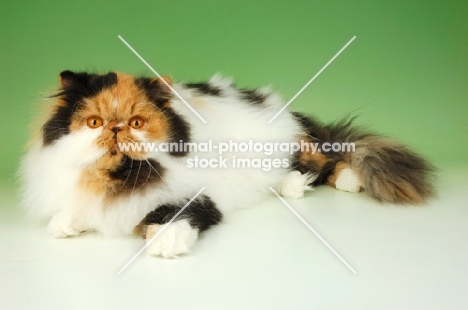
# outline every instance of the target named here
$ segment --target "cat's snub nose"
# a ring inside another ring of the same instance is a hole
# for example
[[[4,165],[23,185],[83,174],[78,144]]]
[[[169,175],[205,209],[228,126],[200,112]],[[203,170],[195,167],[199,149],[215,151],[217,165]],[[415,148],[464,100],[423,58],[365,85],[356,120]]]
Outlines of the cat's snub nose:
[[[116,126],[112,128],[112,131],[116,134],[123,129],[122,128],[121,126]]]

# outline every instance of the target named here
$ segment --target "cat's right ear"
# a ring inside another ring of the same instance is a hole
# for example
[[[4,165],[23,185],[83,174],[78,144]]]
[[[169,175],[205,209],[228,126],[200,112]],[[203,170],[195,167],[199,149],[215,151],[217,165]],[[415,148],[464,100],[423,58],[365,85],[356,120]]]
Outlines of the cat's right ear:
[[[73,84],[77,79],[76,73],[73,72],[69,70],[64,70],[66,71],[62,71],[59,76],[59,82],[61,87],[64,88],[65,88]]]

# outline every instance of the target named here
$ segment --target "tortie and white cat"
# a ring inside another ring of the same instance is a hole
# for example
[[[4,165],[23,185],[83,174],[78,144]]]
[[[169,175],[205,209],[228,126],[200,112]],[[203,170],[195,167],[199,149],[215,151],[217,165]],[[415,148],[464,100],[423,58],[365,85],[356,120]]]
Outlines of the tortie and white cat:
[[[63,71],[60,75],[60,89],[52,98],[54,107],[40,130],[41,134],[32,143],[22,162],[20,173],[22,185],[22,204],[31,215],[49,221],[48,230],[53,237],[70,237],[89,231],[96,231],[105,235],[127,235],[136,233],[150,238],[182,208],[201,188],[207,187],[147,249],[150,254],[170,258],[188,253],[198,238],[199,233],[220,222],[226,212],[238,207],[251,207],[272,193],[268,187],[276,189],[283,197],[300,198],[312,185],[327,184],[343,191],[357,192],[363,190],[379,201],[404,204],[420,204],[433,195],[433,166],[405,146],[391,139],[355,128],[348,119],[329,125],[325,125],[308,116],[285,110],[272,123],[267,122],[285,105],[279,95],[268,88],[246,89],[236,87],[231,80],[216,76],[204,83],[172,83],[171,78],[152,79],[111,72],[103,75],[80,72]],[[218,158],[218,151],[183,150],[156,152],[118,148],[123,143],[202,143],[210,140],[216,143],[225,141],[267,143],[316,143],[319,147],[326,143],[354,143],[354,151],[331,150],[318,152],[310,149],[293,152],[278,150],[269,155],[262,152],[232,150],[222,155],[228,160],[226,167],[189,168],[187,162],[196,158]],[[261,160],[274,159],[289,165],[278,165],[270,169],[260,169],[256,167],[233,167],[233,159],[242,158]],[[203,123],[172,91],[168,84],[207,121]]]

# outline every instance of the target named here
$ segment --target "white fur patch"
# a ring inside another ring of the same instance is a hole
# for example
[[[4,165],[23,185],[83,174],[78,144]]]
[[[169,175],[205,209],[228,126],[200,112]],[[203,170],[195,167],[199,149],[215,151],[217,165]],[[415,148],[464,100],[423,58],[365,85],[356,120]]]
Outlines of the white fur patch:
[[[50,222],[48,226],[48,233],[54,238],[65,238],[70,237],[77,236],[82,233],[73,227],[73,221],[72,217],[67,214],[60,212],[53,217]]]
[[[223,87],[229,87],[231,86],[233,82],[231,78],[225,77],[218,73],[219,74],[215,74],[209,81],[211,83],[218,86]]]
[[[118,99],[114,99],[112,102],[112,105],[114,109],[117,109],[119,105],[119,100]]]
[[[286,198],[293,198],[297,199],[303,197],[305,191],[309,191],[314,189],[308,185],[315,180],[317,176],[309,173],[305,174],[301,174],[299,171],[295,170],[288,173],[283,181],[278,188],[279,194]]]
[[[336,188],[343,191],[351,192],[355,193],[359,192],[362,186],[362,184],[359,177],[353,170],[349,168],[344,168],[340,173],[335,183]]]
[[[172,223],[158,236],[153,240],[146,250],[147,254],[167,258],[176,258],[181,255],[189,253],[191,248],[198,238],[198,230],[191,227],[187,220],[180,220]],[[151,225],[155,228],[147,238],[148,243],[154,235],[165,226],[161,225]]]
[[[218,149],[208,152],[192,152],[184,158],[175,157],[163,152],[148,152],[144,158],[157,160],[164,169],[161,182],[153,185],[144,191],[135,190],[110,201],[102,194],[96,194],[83,188],[80,180],[83,170],[91,167],[108,150],[98,148],[95,142],[102,133],[102,128],[90,129],[85,126],[82,130],[72,132],[63,136],[52,144],[43,147],[40,141],[31,148],[23,160],[21,168],[22,190],[22,205],[33,218],[49,219],[63,211],[70,217],[69,221],[54,219],[49,228],[53,235],[65,237],[74,235],[82,231],[96,231],[108,236],[131,235],[135,227],[158,205],[182,203],[199,191],[202,187],[207,187],[203,194],[209,196],[223,214],[237,207],[250,207],[270,195],[269,187],[276,188],[289,171],[289,167],[272,168],[268,171],[258,168],[234,168],[232,157],[263,160],[277,158],[288,163],[291,159],[289,152],[279,150],[270,155],[260,152],[243,152],[232,150],[221,154],[228,159],[226,168],[188,168],[187,161],[196,157],[219,158]],[[214,143],[234,141],[240,142],[293,142],[303,131],[289,111],[282,112],[275,120],[274,127],[267,122],[285,105],[278,94],[272,93],[266,97],[261,109],[245,101],[230,79],[215,77],[209,82],[222,90],[223,97],[202,94],[181,84],[173,84],[176,91],[189,101],[198,100],[204,104],[197,105],[197,110],[208,123],[203,123],[181,100],[174,98],[171,102],[172,108],[190,124],[190,133],[193,142],[206,142],[210,140]],[[199,234],[190,227],[182,228],[184,221],[177,221],[162,235],[147,249],[150,254],[172,257],[188,252]],[[303,175],[297,185],[292,179],[286,183],[285,197],[301,196],[308,186]],[[140,142],[161,142],[148,140],[143,132],[131,131]],[[268,90],[257,91],[263,94]],[[297,194],[290,188],[296,188]]]

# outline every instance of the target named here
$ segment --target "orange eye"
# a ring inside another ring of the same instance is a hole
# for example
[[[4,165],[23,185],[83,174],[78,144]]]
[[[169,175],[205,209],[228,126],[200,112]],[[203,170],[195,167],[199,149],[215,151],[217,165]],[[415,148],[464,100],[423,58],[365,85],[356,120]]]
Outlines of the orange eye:
[[[135,129],[140,129],[145,124],[145,120],[142,117],[136,116],[132,118],[131,119],[129,123],[130,126]]]
[[[94,116],[87,118],[87,123],[88,127],[89,127],[94,129],[99,127],[103,125],[103,121],[100,117]]]

